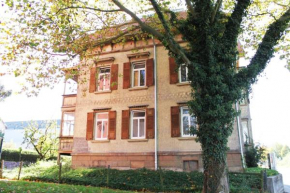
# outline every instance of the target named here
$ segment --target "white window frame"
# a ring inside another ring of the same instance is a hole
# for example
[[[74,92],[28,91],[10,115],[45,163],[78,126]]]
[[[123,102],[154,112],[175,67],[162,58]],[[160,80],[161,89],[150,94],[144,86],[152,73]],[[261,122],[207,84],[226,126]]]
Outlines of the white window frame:
[[[102,74],[105,78],[108,74],[109,75],[111,76],[111,68],[112,67],[106,66],[102,67],[100,67],[98,68],[98,72],[97,87],[97,91],[101,91],[100,92],[104,91],[108,91],[110,90],[110,86],[109,87],[107,90],[104,85],[106,85],[106,79],[104,78],[103,86],[103,90],[100,90],[100,84],[99,86],[100,82],[100,78]],[[102,70],[100,69],[109,69],[110,71],[109,73],[103,73],[99,72]],[[110,77],[108,81],[110,85],[110,79],[112,78]]]
[[[74,128],[75,116],[75,112],[64,112],[63,114],[62,127],[61,136],[69,136],[69,137],[74,135]],[[72,120],[65,120],[64,117],[65,119],[65,114],[73,114],[74,119]],[[69,128],[68,131],[69,129],[68,135],[65,135],[63,134],[64,130],[64,126],[66,123],[70,126],[67,127]]]
[[[184,134],[183,125],[183,117],[187,117],[188,118],[189,128],[193,125],[191,125],[190,117],[191,119],[191,115],[189,113],[185,115],[183,113],[184,109],[190,110],[189,109],[187,106],[183,106],[181,107],[180,108],[180,113],[181,111],[180,117],[181,115],[181,122],[180,120],[181,124],[180,126],[181,132],[181,136],[184,137],[192,137],[195,135],[187,134],[189,135]]]
[[[178,77],[179,75],[179,83],[185,83],[189,82],[188,77],[188,68],[185,64],[181,64],[179,68]],[[186,78],[185,76],[186,80],[187,81],[182,81],[182,79],[181,75],[182,77],[181,72],[181,67],[184,66],[185,66],[186,72]]]
[[[106,120],[108,125],[109,121],[108,123],[109,119],[108,118],[106,119],[97,119],[97,116],[101,114],[107,114],[107,118],[109,116],[108,113],[109,112],[102,112],[100,113],[95,113],[94,116],[94,140],[107,140],[108,138],[108,132],[109,128],[107,128],[107,136],[105,139],[103,136],[104,132],[103,134],[104,128],[104,123]],[[103,122],[102,123],[101,138],[97,138],[97,132],[98,128],[97,127],[97,122],[99,121]]]
[[[130,113],[131,120],[130,123],[130,131],[131,131],[130,133],[131,139],[144,139],[146,138],[146,111],[144,110],[132,110]],[[133,137],[133,122],[134,120],[138,120],[138,137]],[[144,135],[143,137],[139,137],[140,133],[140,120],[143,119],[144,119]],[[145,112],[144,117],[133,117],[133,113],[136,112],[144,112],[144,114]]]
[[[140,60],[142,61],[137,61],[131,62],[132,70],[132,76],[131,80],[132,84],[131,83],[132,87],[143,87],[147,86],[146,85],[146,60]],[[145,71],[144,80],[144,85],[142,86],[140,86],[141,75],[140,71],[143,70]],[[134,84],[134,78],[135,78],[134,76],[136,71],[138,71],[138,85],[136,86]],[[137,64],[144,64],[144,68],[134,69],[134,65]]]

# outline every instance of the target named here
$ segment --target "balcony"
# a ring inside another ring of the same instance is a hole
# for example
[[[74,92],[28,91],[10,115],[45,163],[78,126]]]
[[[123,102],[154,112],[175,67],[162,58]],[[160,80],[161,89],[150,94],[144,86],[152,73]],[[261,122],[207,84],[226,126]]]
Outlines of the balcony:
[[[76,105],[76,96],[78,95],[74,94],[69,94],[71,95],[63,95],[63,101],[62,108],[64,108],[75,107]]]
[[[72,152],[73,144],[73,137],[59,137],[59,148],[58,152],[61,154],[70,154]]]

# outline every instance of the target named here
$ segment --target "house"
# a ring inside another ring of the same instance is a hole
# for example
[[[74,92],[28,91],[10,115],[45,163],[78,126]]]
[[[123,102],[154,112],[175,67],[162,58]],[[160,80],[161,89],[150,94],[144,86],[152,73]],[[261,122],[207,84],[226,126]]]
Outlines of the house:
[[[190,134],[189,129],[191,125],[195,125],[195,117],[190,116],[187,103],[191,98],[191,89],[187,76],[187,66],[182,66],[176,72],[176,64],[173,58],[168,57],[168,53],[159,41],[152,39],[145,41],[129,40],[124,43],[111,43],[94,49],[91,58],[86,62],[90,65],[80,66],[88,73],[83,73],[82,78],[89,81],[78,84],[77,94],[63,94],[62,117],[62,124],[60,136],[59,156],[71,154],[73,167],[108,167],[121,169],[146,168],[155,169],[159,167],[179,171],[202,171],[202,152],[200,144],[195,141],[195,137]],[[242,159],[244,148],[243,128],[247,130],[247,135],[251,134],[250,121],[247,122],[247,129],[243,123],[251,118],[243,114],[244,118],[240,116],[236,118],[233,132],[228,141],[229,150],[227,157],[229,169],[233,171],[242,170]],[[182,47],[187,45],[178,35],[178,41]],[[249,109],[246,99],[243,104],[243,109]],[[244,114],[250,111],[242,110]],[[236,104],[238,111],[240,105]],[[78,77],[72,77],[75,81]]]

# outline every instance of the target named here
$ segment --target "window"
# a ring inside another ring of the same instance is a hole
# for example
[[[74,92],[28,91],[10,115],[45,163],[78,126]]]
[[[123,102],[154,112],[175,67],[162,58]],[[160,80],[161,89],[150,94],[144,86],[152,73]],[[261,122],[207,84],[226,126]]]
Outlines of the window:
[[[243,138],[245,144],[249,144],[250,142],[248,126],[248,120],[246,119],[244,120],[242,120],[242,124]]]
[[[65,112],[63,115],[62,132],[62,136],[73,136],[74,128],[74,112]]]
[[[184,64],[182,64],[179,69],[179,82],[181,83],[190,81],[188,79],[188,69],[186,65]]]
[[[135,61],[137,62],[132,62],[132,84],[133,82],[132,86],[135,87],[145,86],[146,84],[145,79],[146,81],[146,72],[145,67],[146,61]]]
[[[190,129],[192,126],[196,126],[196,118],[192,116],[189,114],[189,110],[188,107],[181,107],[181,136],[184,137],[188,137],[193,135],[191,134],[190,133]]]
[[[98,81],[97,86],[97,90],[99,91],[103,91],[110,90],[110,67],[101,67],[100,69],[99,67]]]
[[[132,139],[145,138],[145,111],[138,110],[134,110],[132,111],[131,112],[131,137]]]
[[[95,116],[94,133],[94,139],[99,140],[103,140],[108,138],[108,113],[96,113]]]

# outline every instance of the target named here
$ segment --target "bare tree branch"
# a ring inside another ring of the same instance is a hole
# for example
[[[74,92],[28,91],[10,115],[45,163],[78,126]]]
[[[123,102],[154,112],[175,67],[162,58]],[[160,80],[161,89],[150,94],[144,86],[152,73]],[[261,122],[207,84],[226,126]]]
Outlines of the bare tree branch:
[[[121,11],[120,9],[112,10],[106,10],[95,8],[89,7],[75,6],[77,7],[72,6],[68,6],[70,7],[61,8],[55,13],[57,14],[62,11],[69,9],[84,9],[96,11],[105,12],[116,12]]]
[[[191,0],[185,0],[186,2],[187,8],[192,15],[195,16],[196,14],[193,6],[190,1]]]
[[[290,19],[290,7],[281,17],[270,25],[257,50],[255,54],[247,68],[243,69],[238,73],[236,75],[236,79],[238,83],[243,84],[243,82],[245,82],[254,83],[257,76],[264,69],[267,64],[267,63],[273,56],[274,51],[274,47],[278,42],[283,34],[284,31],[289,27]]]
[[[141,27],[140,26],[136,26],[131,29],[118,34],[117,36],[114,36],[110,38],[106,39],[103,41],[98,41],[98,40],[94,42],[91,44],[90,45],[90,46],[95,47],[99,46],[103,44],[109,43],[115,40],[116,40],[121,37],[132,32],[137,29]],[[83,50],[82,48],[82,51],[86,51],[88,49],[87,45]]]
[[[215,17],[222,4],[222,1],[224,0],[218,0],[216,3],[214,10],[211,17],[211,23],[213,23],[215,19]]]
[[[129,15],[140,25],[141,29],[142,29],[147,32],[152,34],[154,36],[159,39],[163,39],[164,38],[162,34],[153,28],[147,25],[138,18],[136,14],[135,14],[131,11],[129,10],[125,7],[117,0],[112,0],[120,9]]]
[[[150,0],[151,3],[162,25],[165,30],[165,36],[168,42],[168,45],[171,51],[177,55],[179,55],[186,64],[189,64],[190,62],[190,61],[185,54],[184,50],[180,47],[180,46],[174,39],[174,37],[171,32],[168,23],[165,19],[163,14],[161,11],[161,9],[155,0]]]

